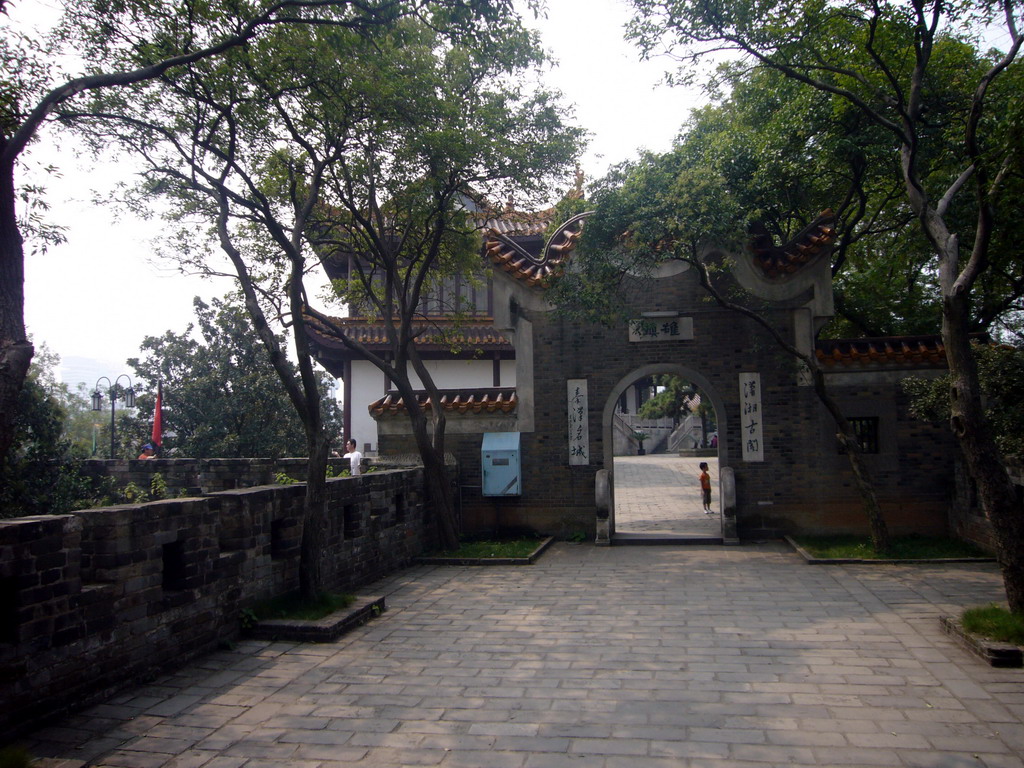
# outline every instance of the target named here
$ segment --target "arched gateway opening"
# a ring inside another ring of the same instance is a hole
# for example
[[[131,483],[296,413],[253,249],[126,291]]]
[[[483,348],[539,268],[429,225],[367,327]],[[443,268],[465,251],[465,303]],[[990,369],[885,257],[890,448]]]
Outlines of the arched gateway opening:
[[[641,366],[620,379],[614,386],[604,404],[602,417],[603,445],[613,447],[605,452],[604,468],[609,479],[608,529],[611,540],[688,540],[720,543],[723,539],[720,466],[728,464],[727,420],[722,399],[702,373],[686,365],[659,363]],[[689,402],[690,418],[670,419],[641,418],[637,414],[642,398],[636,397],[637,383],[663,382],[668,375],[691,385],[695,391]],[[712,488],[712,514],[705,514],[701,499],[700,462],[707,462]],[[703,419],[696,415],[700,401],[711,414]]]

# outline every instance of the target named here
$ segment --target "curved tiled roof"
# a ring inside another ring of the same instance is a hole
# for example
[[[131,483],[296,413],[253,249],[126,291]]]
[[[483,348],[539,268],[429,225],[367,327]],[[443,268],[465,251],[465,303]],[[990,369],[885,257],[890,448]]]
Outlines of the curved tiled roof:
[[[416,348],[422,351],[444,350],[449,351],[455,345],[474,350],[481,349],[489,351],[512,348],[509,340],[495,329],[491,318],[476,318],[470,323],[457,325],[450,320],[442,318],[433,318],[415,325],[419,334],[416,338]],[[361,318],[322,318],[307,312],[304,316],[308,333],[315,342],[327,348],[344,348],[333,326],[341,329],[348,338],[372,349],[390,346],[384,321]]]
[[[940,336],[908,336],[898,337],[849,339],[826,339],[817,341],[815,353],[819,363],[826,367],[847,366],[909,365],[931,367],[946,367],[945,348]]]
[[[543,234],[551,223],[555,210],[552,208],[537,212],[527,212],[510,210],[503,213],[485,212],[478,212],[473,215],[478,228],[489,234],[494,233],[514,237],[535,236]]]
[[[762,224],[756,224],[751,227],[752,238],[749,247],[755,262],[766,275],[773,278],[793,273],[825,251],[836,240],[835,214],[828,208],[789,242],[776,247],[771,236]]]
[[[583,213],[572,217],[557,229],[539,255],[534,255],[515,239],[529,235],[541,235],[550,225],[555,209],[551,209],[535,216],[543,218],[523,220],[523,229],[516,231],[508,229],[490,228],[485,238],[485,253],[495,266],[531,286],[540,285],[567,260],[582,235],[584,221],[592,212]],[[507,225],[514,222],[514,217],[501,220]]]
[[[518,401],[515,388],[481,388],[479,389],[441,390],[441,407],[446,413],[469,414],[509,414],[516,410]],[[369,413],[376,418],[397,415],[406,415],[406,406],[404,400],[398,392],[390,392],[368,406]],[[417,393],[417,401],[422,409],[429,410],[433,407],[426,391]]]

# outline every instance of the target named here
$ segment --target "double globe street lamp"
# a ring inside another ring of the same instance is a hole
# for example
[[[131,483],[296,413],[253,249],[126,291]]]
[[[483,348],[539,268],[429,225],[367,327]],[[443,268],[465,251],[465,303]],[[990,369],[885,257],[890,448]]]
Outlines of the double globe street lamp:
[[[119,398],[124,400],[124,408],[133,408],[135,404],[135,394],[130,377],[126,373],[117,377],[112,384],[108,377],[102,376],[97,380],[95,389],[91,395],[92,411],[101,411],[103,407],[103,393],[100,388],[100,382],[106,380],[108,387],[107,393],[110,399],[111,425],[110,436],[110,458],[114,460],[116,440],[115,413],[116,402]],[[127,388],[120,388],[119,383],[122,378],[126,379],[128,383]]]

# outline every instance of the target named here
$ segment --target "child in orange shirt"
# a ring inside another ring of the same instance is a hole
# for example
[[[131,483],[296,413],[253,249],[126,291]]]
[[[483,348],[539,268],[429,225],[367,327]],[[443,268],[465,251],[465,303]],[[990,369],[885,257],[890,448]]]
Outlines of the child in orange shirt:
[[[708,471],[709,467],[706,462],[701,462],[698,467],[701,469],[700,480],[704,510],[705,514],[714,514],[711,508],[711,487],[710,476]]]

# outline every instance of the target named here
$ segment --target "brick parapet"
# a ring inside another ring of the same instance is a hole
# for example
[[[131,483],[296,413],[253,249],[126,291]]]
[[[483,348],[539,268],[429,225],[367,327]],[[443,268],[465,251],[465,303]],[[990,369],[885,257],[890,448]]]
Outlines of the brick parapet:
[[[90,459],[76,464],[85,476],[95,478],[111,477],[119,487],[131,482],[144,489],[149,489],[154,475],[159,473],[167,487],[167,495],[172,497],[184,494],[196,495],[240,488],[248,488],[275,483],[279,473],[301,482],[306,480],[308,461],[304,458],[213,458],[205,459],[183,458],[160,458],[145,460],[112,460]],[[328,464],[336,474],[349,468],[348,459],[329,459]]]
[[[297,589],[304,484],[223,491],[206,496],[86,510],[65,515],[0,520],[0,742],[50,717],[90,703],[127,684],[183,662],[239,635],[241,611],[261,600]],[[434,541],[434,526],[425,517],[422,470],[405,468],[328,481],[328,529],[323,566],[327,587],[350,592],[408,564]]]

